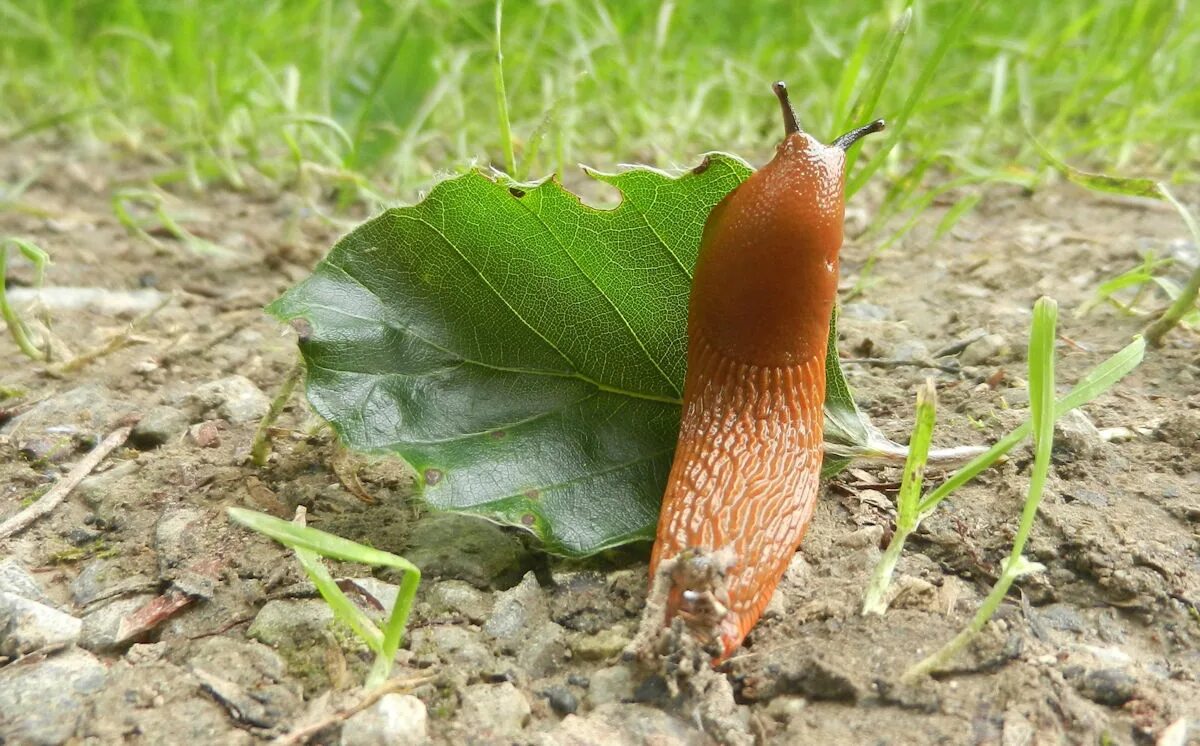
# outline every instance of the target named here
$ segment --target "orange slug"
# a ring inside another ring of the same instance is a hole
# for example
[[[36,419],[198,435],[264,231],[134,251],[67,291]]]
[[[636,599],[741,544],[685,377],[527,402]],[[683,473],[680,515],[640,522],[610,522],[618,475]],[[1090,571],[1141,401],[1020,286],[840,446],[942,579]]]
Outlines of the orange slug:
[[[843,240],[845,153],[859,138],[884,128],[882,119],[860,127],[825,145],[800,130],[783,82],[773,86],[782,108],[786,133],[773,159],[724,198],[712,211],[705,225],[689,299],[687,371],[678,443],[661,510],[651,562],[652,578],[673,559],[666,603],[667,622],[679,616],[700,641],[710,645],[718,661],[729,657],[757,622],[802,539],[814,511],[823,453],[823,411],[827,338],[837,288],[839,253]]]

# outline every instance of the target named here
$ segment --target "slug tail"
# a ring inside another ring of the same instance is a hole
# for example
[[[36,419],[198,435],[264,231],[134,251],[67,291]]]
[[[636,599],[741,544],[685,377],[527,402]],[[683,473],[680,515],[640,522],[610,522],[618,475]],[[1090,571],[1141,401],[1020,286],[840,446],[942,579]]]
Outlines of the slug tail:
[[[681,559],[667,603],[667,618],[681,616],[701,643],[720,642],[719,661],[731,654],[758,620],[796,550],[811,519],[817,495],[821,460],[824,387],[824,351],[795,366],[764,366],[748,364],[727,356],[700,336],[692,339],[679,441],[665,496],[651,563],[652,577],[663,560]]]

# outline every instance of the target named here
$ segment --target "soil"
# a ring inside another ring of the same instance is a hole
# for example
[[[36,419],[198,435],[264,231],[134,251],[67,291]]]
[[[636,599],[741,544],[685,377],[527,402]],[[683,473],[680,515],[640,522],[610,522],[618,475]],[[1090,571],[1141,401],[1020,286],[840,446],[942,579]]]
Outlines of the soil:
[[[720,729],[679,705],[656,677],[620,662],[619,649],[634,635],[645,594],[648,546],[629,548],[581,563],[549,558],[498,530],[516,548],[494,577],[456,577],[452,561],[428,572],[394,676],[424,703],[433,743],[708,743],[715,736],[764,743],[1183,743],[1200,732],[1200,337],[1178,329],[1127,380],[1083,409],[1088,419],[1062,438],[1027,554],[1047,569],[1020,582],[984,633],[944,671],[913,686],[898,683],[905,669],[952,637],[977,610],[1011,544],[1028,480],[1027,446],[953,495],[911,539],[897,570],[898,595],[885,617],[860,617],[862,591],[890,531],[898,468],[857,465],[827,485],[807,537],[766,614],[724,674],[735,696]],[[322,607],[289,551],[228,523],[224,508],[243,505],[289,518],[303,504],[311,525],[401,553],[428,516],[398,465],[342,456],[297,393],[278,420],[271,462],[260,470],[246,458],[257,422],[188,395],[200,385],[241,375],[272,398],[296,360],[296,334],[260,309],[308,272],[340,233],[365,215],[340,215],[336,224],[299,194],[267,188],[175,194],[166,209],[195,235],[232,251],[216,257],[197,253],[169,235],[132,236],[114,217],[110,195],[122,185],[139,183],[150,167],[45,145],[0,148],[0,184],[40,174],[17,208],[0,212],[0,236],[29,236],[52,254],[46,285],[163,293],[163,305],[149,314],[104,304],[48,310],[54,335],[77,355],[126,334],[128,344],[72,372],[55,371],[22,358],[9,337],[0,337],[0,422],[0,521],[14,514],[127,417],[162,407],[183,417],[165,444],[117,449],[58,509],[0,545],[36,578],[50,605],[85,619],[84,636],[108,673],[102,686],[82,697],[74,736],[84,742],[261,742],[351,703],[369,660],[348,634],[274,640],[251,630],[265,604],[282,604],[294,618]],[[840,347],[845,358],[895,359],[992,334],[954,373],[917,365],[848,364],[847,373],[865,412],[894,440],[906,440],[916,385],[931,375],[940,389],[935,446],[987,444],[1027,416],[1023,350],[1033,301],[1045,293],[1061,303],[1058,376],[1062,389],[1128,341],[1146,321],[1104,306],[1076,315],[1099,283],[1135,265],[1146,250],[1196,252],[1174,212],[1146,202],[1098,197],[1066,185],[1033,194],[998,185],[947,236],[932,239],[945,205],[930,211],[911,235],[880,258],[861,295],[847,299]],[[105,641],[88,622],[123,601],[134,611],[154,600],[159,613],[132,633]],[[869,247],[852,234],[844,251],[843,285],[849,289],[861,275]],[[0,665],[0,675],[51,661],[67,653],[40,653]],[[545,640],[525,626],[506,636],[500,610],[555,633]],[[0,738],[18,742],[21,713],[0,711]],[[9,288],[33,282],[33,268],[14,258],[9,265]],[[340,720],[312,738],[312,743],[337,743]],[[237,705],[237,691],[252,691],[263,712]],[[366,569],[338,565],[335,577],[366,577]]]

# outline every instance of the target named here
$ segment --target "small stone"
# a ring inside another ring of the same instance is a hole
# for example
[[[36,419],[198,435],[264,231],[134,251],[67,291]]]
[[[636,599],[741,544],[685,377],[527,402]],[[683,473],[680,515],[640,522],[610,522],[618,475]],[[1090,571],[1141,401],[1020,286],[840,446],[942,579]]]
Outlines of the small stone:
[[[95,656],[77,648],[69,648],[63,652],[31,665],[10,665],[0,670],[0,742],[31,744],[61,744],[72,737],[86,708],[88,697],[101,689],[106,681],[107,669]]]
[[[571,643],[572,651],[583,660],[601,661],[612,659],[619,655],[629,643],[631,639],[622,628],[607,628],[593,635],[579,635]]]
[[[1044,606],[1036,610],[1034,619],[1040,623],[1053,629],[1066,632],[1082,633],[1088,630],[1089,626],[1086,620],[1075,605],[1062,603],[1057,603]]]
[[[627,666],[617,665],[598,670],[591,675],[587,698],[590,704],[594,707],[609,703],[633,700],[636,684],[633,674]]]
[[[242,375],[235,375],[199,386],[188,397],[189,403],[196,412],[200,420],[214,415],[234,423],[256,421],[266,415],[270,405],[270,399],[252,382]]]
[[[1119,669],[1110,668],[1089,671],[1074,683],[1076,687],[1082,695],[1096,703],[1112,707],[1120,707],[1132,699],[1135,694],[1136,681],[1135,677]]]
[[[393,609],[399,594],[399,587],[373,577],[364,577],[339,580],[339,584],[349,584],[353,586],[350,593],[346,587],[342,589],[347,592],[348,597],[367,613],[367,615],[378,620],[385,620]]]
[[[147,744],[220,744],[224,746],[248,746],[252,739],[249,733],[235,726],[242,716],[208,686],[216,681],[203,675],[198,676],[180,666],[161,660],[133,666],[121,659],[110,668],[107,685],[92,698],[87,714],[80,724],[79,735],[84,743],[125,743],[132,739]]]
[[[334,620],[333,612],[322,599],[277,599],[268,602],[258,613],[247,632],[248,637],[277,648],[292,649],[312,641],[322,639],[325,631]]]
[[[930,361],[930,352],[927,346],[918,341],[909,340],[900,343],[896,345],[891,356],[896,360],[921,363],[922,362]]]
[[[525,642],[529,630],[549,620],[549,611],[546,598],[533,572],[527,573],[518,585],[497,595],[495,605],[491,615],[483,626],[483,631],[485,635],[498,641],[505,650],[515,650],[519,644]]]
[[[79,442],[98,442],[129,410],[128,405],[118,401],[111,390],[100,384],[88,383],[43,401],[0,427],[0,434],[10,434],[14,442],[41,436],[51,435]]]
[[[389,693],[373,705],[348,719],[342,727],[340,746],[414,746],[428,742],[426,707],[422,701],[413,695]]]
[[[121,481],[141,470],[139,464],[132,459],[118,463],[107,471],[89,476],[81,482],[75,491],[88,507],[110,518],[119,513],[120,500],[114,498],[121,494],[123,498]]]
[[[517,664],[533,678],[542,678],[554,672],[564,661],[567,648],[566,631],[556,623],[547,621],[528,633],[516,648]]]
[[[810,657],[786,662],[782,666],[778,684],[781,688],[780,694],[787,693],[801,694],[812,700],[854,702],[861,698],[862,688],[852,673],[821,659]]]
[[[891,319],[894,314],[890,309],[874,304],[862,302],[844,304],[839,311],[841,317],[850,319],[869,320],[873,320],[877,321]]]
[[[140,594],[114,600],[89,613],[84,616],[79,636],[79,645],[95,652],[105,652],[121,650],[136,641],[138,637],[147,631],[139,625],[131,625],[129,619],[140,609],[158,597],[153,594]]]
[[[552,619],[568,629],[590,635],[596,634],[624,620],[627,612],[622,604],[613,602],[615,588],[610,587],[610,578],[602,573],[590,571],[560,571],[553,574],[554,586],[550,599]]]
[[[710,738],[687,723],[655,708],[644,705],[610,703],[597,708],[586,716],[568,715],[552,730],[544,734],[538,746],[590,746],[604,744],[653,744],[657,746],[688,746],[713,742]]]
[[[781,722],[786,722],[791,719],[802,715],[808,704],[804,697],[792,696],[781,696],[772,699],[766,708],[766,713],[773,718]]]
[[[424,577],[458,579],[482,589],[509,588],[516,584],[533,565],[532,556],[517,537],[482,519],[448,513],[433,513],[425,514],[414,524],[404,556],[421,568]]]
[[[433,625],[435,626],[414,629],[410,636],[412,650],[420,656],[431,654],[446,662],[458,665],[469,670],[478,671],[490,670],[495,662],[494,656],[482,641],[479,633],[459,626],[451,625]]]
[[[466,687],[462,694],[460,713],[462,723],[485,736],[495,737],[510,737],[520,732],[531,716],[531,708],[524,695],[509,681],[497,684],[477,684]]]
[[[39,583],[24,567],[19,561],[11,557],[0,559],[0,591],[14,594],[38,603],[49,604],[49,599],[43,592]]]
[[[964,366],[980,366],[996,364],[1003,361],[1011,352],[1006,338],[999,334],[988,334],[973,341],[964,348],[960,356],[960,360]]]
[[[155,590],[159,584],[157,580],[142,574],[135,574],[120,565],[116,560],[108,558],[98,558],[87,563],[76,578],[70,584],[72,599],[77,607],[85,607],[102,600],[131,592],[149,592]]]
[[[26,654],[48,646],[73,644],[79,637],[82,623],[79,619],[51,607],[16,594],[0,591],[0,655],[12,657]]]
[[[1102,447],[1104,441],[1099,431],[1091,420],[1080,409],[1074,409],[1060,416],[1054,424],[1054,438],[1053,449],[1057,455],[1066,454],[1076,458],[1086,459],[1094,455],[1098,449]]]
[[[287,676],[287,665],[279,655],[269,647],[254,641],[215,636],[196,641],[186,650],[188,666],[200,675],[201,670],[223,681],[222,693],[228,704],[242,712],[240,720],[268,728],[292,720],[303,704],[301,687]]]
[[[574,694],[566,687],[562,686],[552,686],[542,692],[542,694],[547,700],[553,710],[560,715],[567,715],[572,714],[577,711],[579,704],[578,700]]]
[[[160,405],[152,408],[144,414],[132,431],[130,441],[135,447],[145,450],[159,447],[179,438],[187,429],[191,421],[186,413],[174,407]]]
[[[433,586],[430,596],[434,614],[449,613],[456,614],[475,624],[482,624],[492,612],[494,599],[464,581],[451,579],[440,582]]]

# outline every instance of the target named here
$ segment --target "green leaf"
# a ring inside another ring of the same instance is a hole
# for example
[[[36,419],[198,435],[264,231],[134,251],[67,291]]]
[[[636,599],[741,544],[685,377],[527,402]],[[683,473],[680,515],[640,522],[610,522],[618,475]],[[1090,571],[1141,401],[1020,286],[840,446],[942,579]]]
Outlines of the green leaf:
[[[311,275],[267,309],[281,319],[305,319],[310,327],[301,339],[310,402],[351,449],[399,454],[417,470],[422,497],[435,508],[473,514],[533,531],[551,552],[581,556],[630,541],[652,538],[676,439],[686,360],[686,317],[692,270],[705,221],[712,208],[752,171],[738,158],[714,152],[698,168],[677,177],[647,167],[588,175],[621,191],[622,203],[610,211],[588,207],[554,180],[521,185],[473,172],[442,182],[418,205],[390,209],[341,239]],[[831,334],[827,405],[829,437],[860,446],[868,435],[838,364]]]

